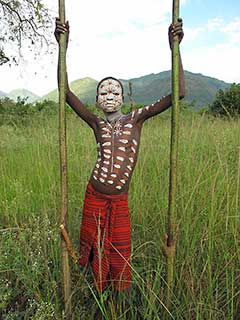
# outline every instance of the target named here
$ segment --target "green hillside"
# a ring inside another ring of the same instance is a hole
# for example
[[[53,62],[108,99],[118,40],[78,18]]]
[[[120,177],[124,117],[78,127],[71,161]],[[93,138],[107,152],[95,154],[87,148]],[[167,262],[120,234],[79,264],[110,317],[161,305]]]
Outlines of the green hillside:
[[[28,96],[27,102],[31,103],[39,99],[39,96],[25,89],[14,89],[16,90],[12,90],[9,94],[8,92],[7,97],[8,97],[16,102],[18,97],[25,98],[27,98]]]
[[[132,81],[133,91],[133,95],[135,103],[144,104],[148,104],[156,101],[162,96],[170,93],[170,88],[171,82],[170,71],[166,71],[155,74],[151,74],[137,78],[127,80],[125,79],[121,79],[124,87],[125,95],[125,102],[129,103],[128,90],[129,81]],[[216,92],[220,89],[228,88],[231,85],[217,79],[205,76],[201,74],[197,74],[185,71],[186,93],[186,101],[190,103],[194,101],[197,107],[203,107],[213,102],[215,98]],[[91,104],[95,103],[97,81],[88,77],[71,82],[70,86],[72,90],[83,102]],[[57,101],[58,97],[58,93],[55,89],[47,95],[41,98],[41,100],[47,99]]]
[[[122,80],[126,89],[126,92],[128,92],[128,82],[131,81],[133,85],[133,89],[134,99],[136,103],[141,103],[148,104],[157,100],[162,96],[171,93],[171,76],[170,71],[166,71],[156,74],[152,74],[138,78],[127,80]],[[190,103],[195,101],[197,107],[202,107],[212,103],[215,98],[216,93],[219,89],[223,89],[227,88],[231,85],[217,79],[198,74],[192,73],[185,70],[186,95],[185,100]]]
[[[83,102],[88,103],[95,103],[96,89],[96,88],[98,81],[88,77],[82,79],[76,80],[70,83],[70,87],[71,89]],[[53,90],[55,91],[52,91],[48,94],[42,97],[41,100],[50,100],[57,101],[58,99],[58,90]]]

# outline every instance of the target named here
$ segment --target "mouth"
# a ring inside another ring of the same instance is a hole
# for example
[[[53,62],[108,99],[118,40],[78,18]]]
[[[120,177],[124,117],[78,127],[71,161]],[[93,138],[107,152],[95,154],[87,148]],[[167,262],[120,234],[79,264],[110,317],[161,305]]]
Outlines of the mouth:
[[[107,104],[106,107],[109,108],[114,108],[115,106],[115,104]]]

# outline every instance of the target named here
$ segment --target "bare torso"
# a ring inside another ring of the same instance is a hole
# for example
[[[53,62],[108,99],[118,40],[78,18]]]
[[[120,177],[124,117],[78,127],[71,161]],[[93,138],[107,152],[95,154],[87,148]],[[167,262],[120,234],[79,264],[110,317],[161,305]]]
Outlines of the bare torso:
[[[113,194],[127,193],[129,185],[136,163],[138,154],[140,139],[140,135],[142,126],[142,122],[138,122],[137,119],[138,112],[136,111],[127,115],[123,115],[117,122],[110,122],[101,118],[97,117],[97,129],[95,133],[97,144],[98,157],[90,179],[90,181],[96,190],[102,192],[102,193]]]

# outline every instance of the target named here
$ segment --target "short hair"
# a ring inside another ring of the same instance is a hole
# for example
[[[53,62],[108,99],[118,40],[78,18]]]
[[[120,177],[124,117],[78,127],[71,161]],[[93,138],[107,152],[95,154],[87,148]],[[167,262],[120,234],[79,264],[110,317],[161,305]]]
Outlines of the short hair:
[[[106,77],[101,80],[98,84],[97,89],[97,97],[98,95],[98,91],[100,86],[103,81],[104,83],[104,81],[109,79],[117,81],[120,85],[122,90],[122,95],[124,95],[124,89],[122,84],[121,81],[113,77],[109,76],[110,77]]]

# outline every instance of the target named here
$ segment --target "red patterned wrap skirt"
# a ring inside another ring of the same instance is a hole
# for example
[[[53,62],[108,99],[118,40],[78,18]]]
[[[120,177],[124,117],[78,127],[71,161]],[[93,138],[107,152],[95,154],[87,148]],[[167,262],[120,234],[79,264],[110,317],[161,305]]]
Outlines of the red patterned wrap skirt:
[[[93,186],[89,182],[86,192],[84,202],[82,221],[80,237],[80,264],[84,267],[90,263],[93,271],[96,288],[100,291],[104,291],[111,282],[116,290],[123,290],[130,287],[131,279],[131,270],[130,261],[131,251],[130,228],[130,217],[128,205],[128,194],[112,195],[104,194],[94,190]]]

